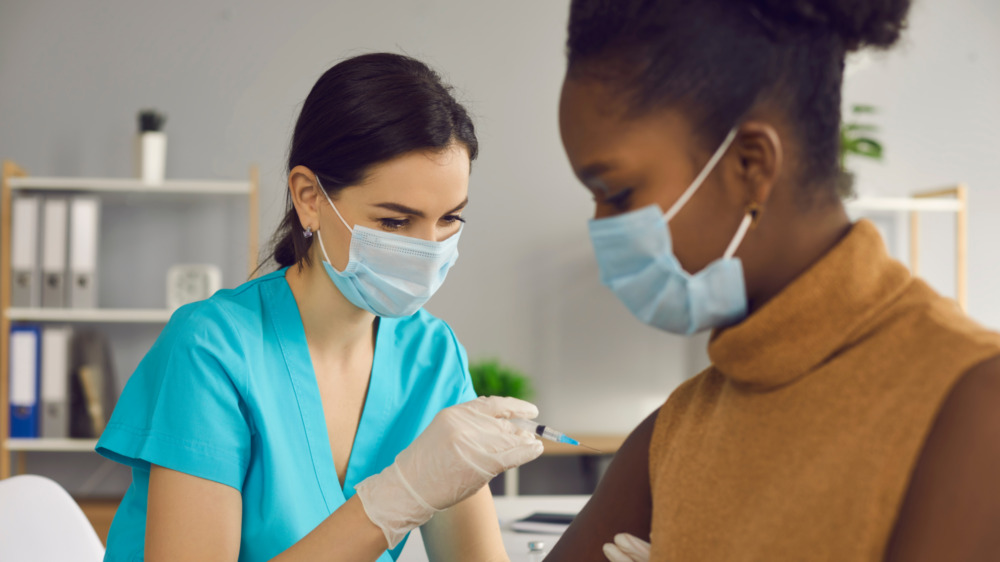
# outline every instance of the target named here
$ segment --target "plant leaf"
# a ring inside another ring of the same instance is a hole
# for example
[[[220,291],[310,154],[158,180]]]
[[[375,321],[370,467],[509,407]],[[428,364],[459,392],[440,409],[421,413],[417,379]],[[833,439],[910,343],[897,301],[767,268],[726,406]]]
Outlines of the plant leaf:
[[[533,391],[529,378],[517,370],[503,365],[497,359],[489,359],[470,363],[469,368],[470,377],[477,395],[482,396],[509,396],[526,400],[532,399]]]
[[[879,131],[879,126],[871,124],[853,123],[847,123],[842,126],[842,131],[847,132],[869,132],[873,133]]]

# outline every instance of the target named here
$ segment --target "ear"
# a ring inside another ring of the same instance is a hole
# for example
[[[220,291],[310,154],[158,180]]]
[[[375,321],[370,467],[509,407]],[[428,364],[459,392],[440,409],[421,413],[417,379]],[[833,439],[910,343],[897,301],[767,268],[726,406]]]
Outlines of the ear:
[[[743,196],[746,206],[755,203],[765,208],[783,167],[783,149],[779,135],[773,126],[763,121],[748,121],[740,126],[732,149],[738,158],[737,177],[738,183],[744,191]]]
[[[324,199],[315,175],[309,168],[300,165],[294,167],[289,174],[288,183],[291,199],[299,218],[300,222],[304,228],[310,228],[314,231],[319,231],[319,206]]]

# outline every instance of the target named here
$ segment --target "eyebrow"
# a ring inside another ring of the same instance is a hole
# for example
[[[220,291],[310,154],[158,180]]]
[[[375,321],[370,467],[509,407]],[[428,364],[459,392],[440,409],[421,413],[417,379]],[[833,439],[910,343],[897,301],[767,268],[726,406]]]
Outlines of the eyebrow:
[[[452,214],[457,212],[463,209],[466,207],[469,201],[469,200],[467,196],[460,204],[446,213],[444,214],[447,215]]]
[[[422,218],[426,216],[424,212],[398,203],[388,202],[384,202],[373,205],[378,207],[404,214]],[[445,215],[454,213],[464,208],[468,203],[468,198],[467,198],[454,208],[446,212]]]

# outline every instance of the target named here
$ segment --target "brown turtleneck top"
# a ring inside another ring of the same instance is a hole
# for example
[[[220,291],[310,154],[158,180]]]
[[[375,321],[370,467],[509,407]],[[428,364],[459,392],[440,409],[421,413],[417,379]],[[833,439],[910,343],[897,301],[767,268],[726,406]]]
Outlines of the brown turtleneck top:
[[[708,348],[712,366],[677,389],[659,412],[650,444],[650,483],[653,496],[652,560],[676,562],[707,561],[881,561],[919,453],[940,407],[954,383],[973,366],[1000,354],[1000,336],[972,322],[952,300],[941,297],[887,254],[876,227],[862,220],[822,259],[743,322],[715,334]]]

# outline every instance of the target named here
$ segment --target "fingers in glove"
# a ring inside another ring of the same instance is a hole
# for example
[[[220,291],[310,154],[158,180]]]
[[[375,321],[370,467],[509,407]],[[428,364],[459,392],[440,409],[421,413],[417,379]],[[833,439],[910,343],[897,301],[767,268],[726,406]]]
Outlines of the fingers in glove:
[[[605,556],[609,562],[635,562],[633,558],[623,552],[613,543],[605,543],[603,546],[603,551]]]
[[[492,396],[488,397],[480,397],[472,401],[464,403],[474,411],[493,418],[510,418],[517,417],[531,419],[538,417],[538,408],[529,402],[511,397],[505,397]]]
[[[536,435],[515,425],[506,419],[488,418],[480,418],[477,424],[480,430],[472,436],[480,448],[490,453],[498,453],[516,446],[527,444],[537,441]],[[484,438],[488,432],[489,438]]]
[[[626,533],[618,533],[614,539],[615,545],[623,552],[631,556],[631,560],[644,561],[649,560],[651,547],[649,543],[633,535]]]
[[[511,447],[503,451],[496,454],[494,458],[499,462],[503,470],[507,470],[516,466],[520,466],[537,458],[543,453],[544,449],[543,444],[532,436],[528,435],[526,439]]]

